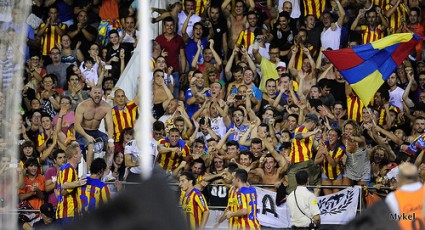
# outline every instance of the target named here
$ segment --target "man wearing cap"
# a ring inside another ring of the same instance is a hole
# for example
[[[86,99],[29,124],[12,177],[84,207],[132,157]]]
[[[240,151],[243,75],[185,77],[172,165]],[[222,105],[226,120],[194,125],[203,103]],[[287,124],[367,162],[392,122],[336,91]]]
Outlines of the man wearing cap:
[[[309,172],[315,167],[312,167],[314,162],[311,160],[313,155],[313,150],[318,144],[313,138],[317,133],[321,132],[317,115],[311,113],[306,115],[305,121],[302,125],[295,129],[294,139],[292,139],[292,143],[291,150],[289,155],[290,161],[288,176],[288,181],[289,185],[287,191],[288,194],[292,192],[295,188],[297,184],[295,178],[295,174],[300,170],[306,170],[308,173],[310,178],[314,176],[314,172]],[[309,181],[311,182],[314,181],[314,177]]]
[[[40,208],[40,217],[37,218],[32,224],[26,223],[23,225],[23,229],[47,229],[45,228],[53,229],[52,226],[54,225],[55,221],[54,216],[55,218],[55,213],[53,207],[53,205],[49,203],[44,203]]]

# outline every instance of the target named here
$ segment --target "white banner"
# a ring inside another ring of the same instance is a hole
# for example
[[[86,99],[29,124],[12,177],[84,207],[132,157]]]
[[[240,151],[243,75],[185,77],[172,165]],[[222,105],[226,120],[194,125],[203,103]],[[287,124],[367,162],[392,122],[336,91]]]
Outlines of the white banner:
[[[337,193],[325,196],[318,197],[317,199],[319,208],[321,212],[321,224],[345,224],[356,216],[356,213],[359,200],[359,191],[360,187],[357,186],[344,189]],[[282,206],[276,206],[275,202],[276,192],[271,191],[256,187],[257,195],[257,204],[258,210],[257,214],[260,225],[275,228],[290,228],[291,226],[289,210],[285,202]]]

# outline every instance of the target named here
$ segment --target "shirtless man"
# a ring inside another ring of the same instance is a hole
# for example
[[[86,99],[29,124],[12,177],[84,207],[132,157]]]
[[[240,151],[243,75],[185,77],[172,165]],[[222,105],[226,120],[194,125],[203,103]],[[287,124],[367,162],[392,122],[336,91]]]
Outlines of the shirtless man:
[[[228,47],[234,47],[235,44],[241,31],[244,29],[247,22],[247,18],[244,14],[245,6],[244,0],[236,0],[235,3],[234,16],[231,12],[229,5],[230,4],[232,0],[226,0],[222,3],[221,7],[223,11],[225,18],[227,18],[227,23],[230,34],[228,42]],[[254,10],[255,6],[254,1],[252,0],[245,0],[245,2],[248,2],[249,6],[249,11]]]
[[[87,166],[87,171],[89,171],[90,166],[93,159],[93,149],[94,143],[96,138],[102,138],[103,142],[107,143],[107,153],[110,154],[114,152],[114,146],[112,112],[112,108],[109,104],[102,100],[103,93],[100,86],[96,86],[91,89],[90,94],[90,98],[85,100],[78,105],[75,114],[75,126],[77,142],[82,146],[88,146],[86,158]],[[105,120],[107,135],[99,130],[100,124],[103,118]]]
[[[272,184],[276,186],[273,188],[267,188],[273,191],[276,191],[275,187],[276,188],[279,188],[280,184],[284,182],[284,180],[280,178],[280,174],[286,171],[289,165],[286,159],[275,150],[274,149],[271,143],[266,140],[263,140],[263,143],[268,151],[270,152],[260,159],[260,163],[261,167],[249,171],[261,178],[261,184]]]

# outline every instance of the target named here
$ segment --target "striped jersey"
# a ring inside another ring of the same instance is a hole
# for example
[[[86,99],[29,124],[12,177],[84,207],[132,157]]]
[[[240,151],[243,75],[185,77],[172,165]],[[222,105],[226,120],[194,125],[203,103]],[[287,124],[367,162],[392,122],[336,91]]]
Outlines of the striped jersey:
[[[236,212],[238,209],[238,208],[237,189],[233,186],[232,186],[229,191],[227,209],[232,212]],[[231,217],[229,220],[229,229],[234,230],[238,229],[238,217]]]
[[[130,101],[125,105],[123,109],[121,109],[116,106],[115,105],[112,109],[112,116],[114,128],[114,132],[115,142],[119,142],[121,131],[125,128],[132,128],[134,125],[136,119],[138,107],[134,101]]]
[[[162,145],[167,148],[171,148],[176,147],[180,148],[180,149],[182,153],[180,157],[176,152],[170,152],[163,154],[159,154],[158,158],[158,162],[160,166],[161,167],[167,172],[169,172],[173,170],[178,167],[182,160],[187,157],[190,153],[190,151],[189,147],[184,141],[180,139],[177,144],[177,146],[171,146],[168,137],[164,139],[161,139],[158,141],[158,145]]]
[[[48,55],[50,54],[50,50],[56,47],[56,44],[60,44],[61,40],[61,36],[59,35],[55,26],[54,26],[49,25],[46,29],[44,33],[41,41],[42,47],[42,55]],[[59,29],[66,30],[68,25],[60,23],[57,25],[61,28]],[[46,27],[46,23],[42,23],[39,29]]]
[[[261,229],[260,225],[257,218],[257,194],[255,188],[252,186],[248,187],[241,187],[237,192],[237,196],[238,208],[239,210],[243,209],[247,209],[248,214],[241,217],[238,217],[238,229]]]
[[[320,18],[321,14],[325,9],[326,4],[326,0],[304,0],[302,1],[304,8],[304,16],[311,15],[315,16],[318,20]]]
[[[239,35],[236,43],[239,45],[242,45],[247,48],[252,44],[255,42],[255,38],[254,31],[252,31],[248,28],[243,30],[242,30]]]
[[[347,96],[347,115],[348,119],[353,120],[357,122],[361,122],[362,120],[362,110],[364,106],[364,105],[360,98],[357,96],[353,94],[349,95],[351,96]]]
[[[299,140],[295,138],[292,139],[291,148],[291,150],[289,156],[291,160],[291,164],[292,164],[298,163],[310,160],[312,156],[313,136],[310,136],[310,137]],[[303,125],[295,129],[294,133],[307,133],[309,130]]]
[[[337,178],[343,171],[342,161],[334,167],[330,164],[326,157],[325,158],[321,165],[322,169],[322,172],[331,180],[333,180]],[[330,149],[329,142],[330,141],[326,141],[325,143],[329,150],[329,155],[335,160],[341,160],[345,153],[345,147],[342,145],[338,147],[335,147],[335,149]]]
[[[61,194],[63,190],[62,185],[67,182],[72,182],[78,180],[78,176],[77,172],[69,162],[60,167],[57,176],[57,180],[55,190],[57,193],[58,204],[56,212],[56,219],[62,218],[73,217],[78,217],[78,204],[77,197],[76,193],[74,189],[67,189],[68,194],[65,196]]]
[[[389,24],[388,28],[392,30],[389,34],[391,34],[396,33],[398,29],[402,26],[402,21],[407,19],[408,15],[407,16],[408,11],[408,7],[403,3],[400,3],[392,15],[388,18],[389,20]],[[388,3],[385,7],[385,11],[389,11],[390,9],[394,7],[391,3]]]
[[[382,25],[380,24],[373,29],[370,26],[364,25],[361,26],[362,40],[362,44],[370,43],[374,41],[378,40],[384,37],[384,32],[382,29]]]
[[[97,208],[101,205],[107,203],[110,198],[110,194],[108,186],[100,180],[95,178],[87,177],[87,184],[76,189],[77,197],[79,205],[79,214],[83,215],[93,211],[93,210]]]
[[[207,203],[204,196],[203,195],[198,189],[194,188],[192,190],[183,195],[182,200],[181,198],[181,203],[185,216],[192,229],[198,229],[201,225],[204,212],[209,210],[208,207]]]

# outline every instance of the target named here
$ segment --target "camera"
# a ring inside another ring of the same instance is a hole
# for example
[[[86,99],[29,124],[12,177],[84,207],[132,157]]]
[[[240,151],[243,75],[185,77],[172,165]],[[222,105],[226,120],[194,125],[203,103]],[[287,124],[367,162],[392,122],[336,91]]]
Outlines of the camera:
[[[242,95],[236,95],[235,98],[237,100],[243,100],[246,98]]]

